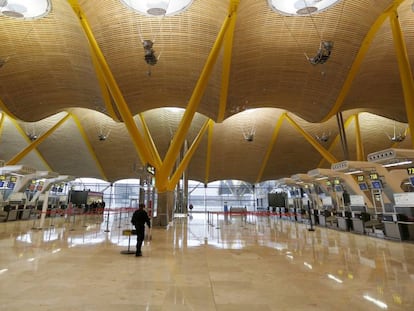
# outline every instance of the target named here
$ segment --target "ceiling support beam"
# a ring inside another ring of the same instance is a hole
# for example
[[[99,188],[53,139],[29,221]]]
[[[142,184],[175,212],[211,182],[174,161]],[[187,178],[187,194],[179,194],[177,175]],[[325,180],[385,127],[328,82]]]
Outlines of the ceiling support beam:
[[[259,171],[259,173],[256,179],[256,183],[258,183],[261,181],[264,171],[265,168],[270,158],[271,153],[273,150],[277,138],[279,134],[280,129],[285,118],[286,113],[283,113],[279,118],[274,129],[270,143],[268,146],[265,156],[262,162],[262,165]]]
[[[1,135],[3,130],[5,117],[5,112],[1,112],[0,115],[1,115],[0,118],[0,142],[1,140]]]
[[[360,68],[362,62],[377,32],[380,28],[384,22],[389,16],[404,0],[395,0],[377,19],[371,27],[363,41],[355,59],[347,76],[341,90],[335,103],[330,112],[325,116],[321,122],[327,121],[339,111],[350,89],[354,79]]]
[[[90,154],[94,160],[97,166],[103,180],[108,180],[106,176],[105,172],[98,158],[94,149],[91,144],[89,139],[85,132],[85,131],[79,120],[77,116],[73,114],[70,114],[78,129],[88,149]]]
[[[336,146],[340,141],[340,136],[341,135],[337,134],[330,145],[328,149],[329,152],[331,152],[334,146]],[[354,116],[350,116],[345,122],[344,126],[345,130],[349,127],[349,125],[353,120]],[[322,167],[323,161],[325,160],[323,157],[319,163],[318,167]]]
[[[217,118],[217,122],[219,123],[223,122],[227,103],[230,74],[231,64],[233,45],[234,32],[237,18],[237,11],[239,0],[231,0],[230,2],[229,13],[234,15],[225,36],[224,43],[224,53],[223,60],[222,77],[220,99],[219,110]]]
[[[364,161],[365,159],[364,148],[363,144],[362,139],[360,128],[359,119],[359,114],[357,114],[353,116],[355,119],[355,130],[356,150],[356,157],[357,161]]]
[[[16,121],[18,120],[4,113],[4,117],[8,117],[22,137],[26,140],[28,144],[32,143],[24,129],[22,129],[21,125]],[[47,170],[52,171],[53,171],[50,166],[44,158],[42,154],[36,149],[34,149],[34,153],[35,151],[42,162],[43,162],[45,167],[47,167]]]
[[[66,116],[65,116],[51,128],[32,142],[25,148],[6,163],[8,165],[15,165],[19,163],[25,156],[33,150],[45,140],[57,129],[71,116],[68,112]]]
[[[390,17],[391,28],[392,30],[396,54],[397,58],[403,92],[408,123],[411,133],[414,133],[414,88],[413,77],[410,64],[407,50],[404,38],[401,29],[398,17],[398,14],[396,10],[394,10]],[[413,135],[410,135],[411,141],[411,146],[414,147],[414,139]]]
[[[178,167],[172,176],[170,180],[168,185],[167,190],[172,191],[176,186],[191,160],[200,143],[202,138],[209,127],[209,126],[213,121],[209,119],[204,124],[200,130],[198,134],[191,145],[188,149],[180,163]]]
[[[150,151],[153,161],[154,164],[155,162],[155,167],[158,169],[162,166],[162,161],[158,151],[152,137],[146,122],[145,121],[144,117],[141,113],[139,116],[144,130],[145,140],[148,147]]]
[[[205,177],[204,184],[207,185],[209,181],[209,177],[211,164],[211,156],[212,142],[213,134],[214,122],[209,122],[208,135],[207,147],[206,160],[206,164]]]
[[[122,94],[99,46],[93,34],[86,17],[79,5],[77,0],[68,0],[79,19],[90,44],[90,45],[102,71],[105,81],[124,123],[131,137],[138,155],[143,165],[150,163],[155,166],[152,160],[150,152],[144,141],[144,140],[139,131],[127,104],[124,99]]]
[[[339,162],[338,161],[331,153],[322,146],[309,134],[305,131],[287,114],[285,114],[285,117],[298,132],[301,133],[304,138],[322,155],[324,159],[326,159],[330,164],[335,163]]]
[[[105,78],[104,77],[98,61],[91,47],[91,52],[92,58],[100,87],[101,87],[102,94],[106,110],[110,117],[114,120],[118,122],[120,121],[115,111],[114,111],[111,98],[110,93],[105,82]]]
[[[160,191],[168,185],[168,179],[175,163],[177,157],[191,125],[192,121],[205,90],[210,76],[219,54],[225,34],[231,22],[233,15],[229,14],[223,23],[212,49],[209,54],[203,69],[194,89],[181,121],[173,138],[170,146],[166,154],[161,168],[156,177],[156,188]]]
[[[10,116],[15,119],[18,119],[14,114],[10,112],[6,105],[5,105],[1,99],[0,100],[0,109],[9,116]]]

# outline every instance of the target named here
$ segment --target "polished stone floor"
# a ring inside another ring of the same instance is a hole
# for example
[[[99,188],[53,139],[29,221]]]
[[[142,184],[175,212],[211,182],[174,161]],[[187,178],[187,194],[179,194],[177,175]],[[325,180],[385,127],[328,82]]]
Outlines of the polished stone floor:
[[[263,216],[228,216],[213,214],[178,215],[167,228],[154,228],[149,232],[143,248],[143,258],[124,253],[134,249],[135,236],[127,237],[124,230],[130,229],[129,216],[115,213],[108,216],[78,216],[74,218],[48,218],[39,230],[38,220],[19,221],[0,223],[0,311],[26,310],[105,311],[156,311],[160,310],[177,311],[191,310],[205,311],[348,310],[414,310],[414,244],[391,241],[318,227],[313,232],[304,224]]]

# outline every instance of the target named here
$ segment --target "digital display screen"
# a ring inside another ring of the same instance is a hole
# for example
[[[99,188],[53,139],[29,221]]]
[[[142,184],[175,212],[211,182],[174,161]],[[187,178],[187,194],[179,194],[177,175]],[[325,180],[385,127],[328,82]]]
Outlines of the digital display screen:
[[[375,180],[371,182],[372,188],[375,189],[382,189],[382,184],[380,180]]]
[[[4,181],[0,181],[0,188],[4,186]]]
[[[414,175],[414,167],[411,167],[407,168],[407,171],[408,175]]]
[[[370,173],[369,176],[371,180],[378,180],[379,178],[378,179],[378,174],[376,173]]]
[[[364,180],[364,175],[358,175],[357,178],[358,183],[359,182],[363,182]]]
[[[13,182],[8,182],[7,186],[9,189],[13,189],[15,185],[15,183]]]
[[[342,185],[335,185],[335,191],[338,192],[342,192],[343,190],[343,189]]]
[[[410,177],[409,178],[410,182],[413,187],[414,185],[414,176]]]
[[[368,186],[366,182],[361,182],[363,183],[359,183],[360,190],[364,191],[368,190]]]

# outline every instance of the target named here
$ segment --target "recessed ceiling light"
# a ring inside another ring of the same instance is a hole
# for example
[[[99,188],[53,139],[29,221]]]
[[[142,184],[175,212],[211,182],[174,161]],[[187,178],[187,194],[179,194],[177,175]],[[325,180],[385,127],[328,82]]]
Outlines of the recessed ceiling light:
[[[327,9],[328,8],[341,1],[342,0],[267,0],[269,5],[271,9],[284,15],[293,16],[304,16],[318,13]]]
[[[33,19],[40,18],[45,16],[49,13],[51,9],[51,5],[50,0],[0,0],[0,13],[5,16],[22,19]]]
[[[191,4],[194,0],[120,0],[123,4],[135,11],[141,14],[149,16],[168,16],[175,15],[187,9]]]

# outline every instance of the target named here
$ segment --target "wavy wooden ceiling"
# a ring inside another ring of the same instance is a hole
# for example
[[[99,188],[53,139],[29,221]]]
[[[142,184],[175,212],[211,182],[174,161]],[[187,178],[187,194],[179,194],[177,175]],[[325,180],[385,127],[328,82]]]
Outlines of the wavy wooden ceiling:
[[[411,9],[412,1],[372,0],[343,0],[330,9],[312,16],[285,17],[269,9],[266,0],[240,0],[233,36],[230,63],[223,47],[213,68],[187,137],[190,146],[207,117],[215,121],[210,145],[206,132],[188,167],[188,177],[205,182],[222,179],[237,179],[254,182],[285,177],[330,165],[284,115],[284,113],[312,137],[329,134],[329,141],[320,145],[340,161],[345,159],[337,139],[338,131],[334,108],[337,103],[345,121],[349,119],[346,129],[350,160],[356,159],[354,114],[358,113],[365,154],[394,146],[388,137],[395,130],[404,132],[409,126],[391,26],[388,18],[373,32],[381,15],[394,3],[398,4],[399,20],[410,63],[414,63],[414,14]],[[135,149],[130,135],[105,84],[103,75],[97,73],[96,58],[77,15],[68,1],[55,0],[49,15],[41,19],[26,21],[0,16],[0,60],[6,61],[0,69],[0,97],[3,114],[0,147],[0,159],[8,161],[31,143],[24,135],[31,130],[41,136],[68,112],[71,116],[51,135],[19,162],[39,168],[80,177],[95,177],[111,181],[139,176],[143,164]],[[231,1],[215,0],[195,0],[188,10],[178,15],[160,19],[142,16],[130,10],[117,0],[78,0],[79,4],[118,87],[139,129],[144,134],[141,116],[147,125],[161,158],[165,156],[183,113],[160,108],[173,107],[186,108],[220,30],[228,14]],[[333,41],[334,47],[330,58],[324,65],[311,65],[306,58],[316,55],[321,40]],[[144,62],[143,39],[153,40],[158,63],[150,67]],[[228,88],[222,118],[219,112],[223,89]],[[243,133],[255,130],[254,141],[245,141]],[[410,134],[398,147],[412,148]],[[223,69],[230,64],[229,78],[223,82]],[[98,140],[98,134],[108,135],[106,140]],[[274,131],[281,117],[280,131]]]

